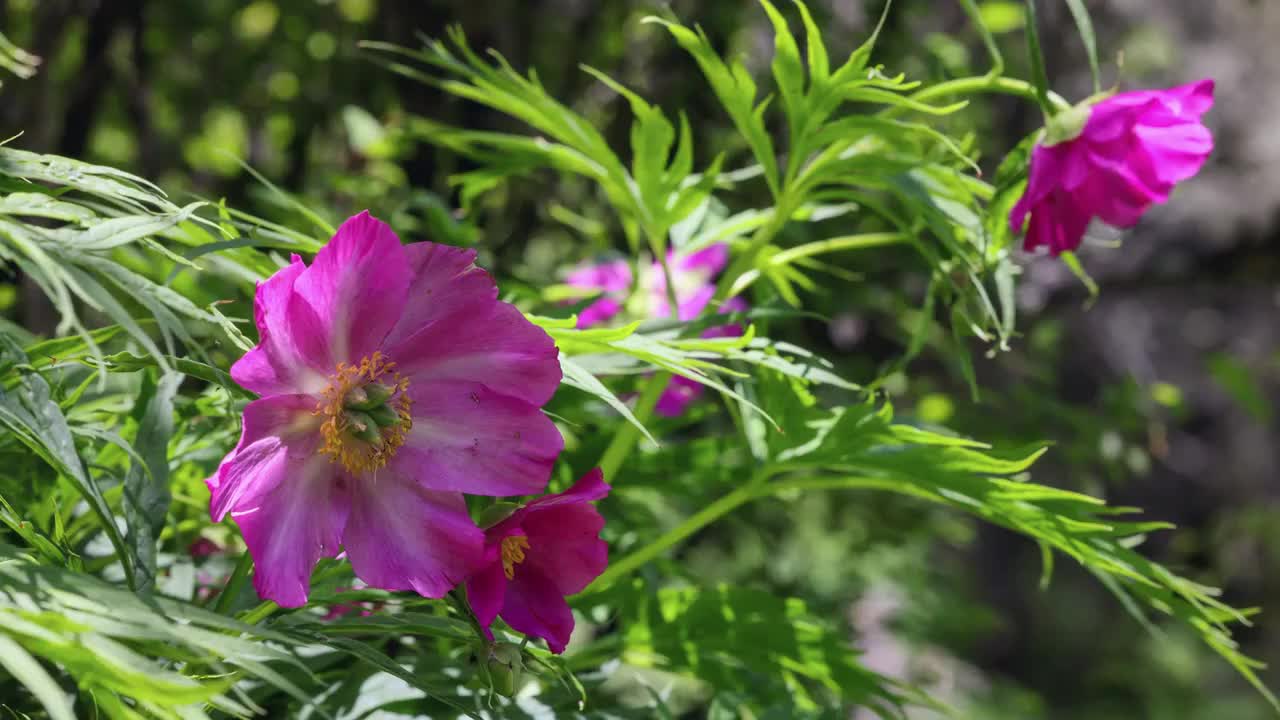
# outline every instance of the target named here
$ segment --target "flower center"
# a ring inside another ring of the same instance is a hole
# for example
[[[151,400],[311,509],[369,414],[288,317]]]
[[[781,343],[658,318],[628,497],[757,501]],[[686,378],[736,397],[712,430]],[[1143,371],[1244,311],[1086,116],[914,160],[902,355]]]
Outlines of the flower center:
[[[527,537],[522,535],[512,535],[501,539],[501,555],[505,577],[509,580],[513,579],[515,566],[523,562],[526,557],[526,551],[530,546]]]
[[[395,363],[388,360],[378,351],[355,364],[339,363],[329,385],[323,392],[315,413],[326,417],[320,429],[324,443],[320,452],[341,465],[349,472],[358,474],[373,471],[385,465],[403,443],[405,435],[412,425],[410,410],[411,401],[406,391],[410,382],[394,371]]]

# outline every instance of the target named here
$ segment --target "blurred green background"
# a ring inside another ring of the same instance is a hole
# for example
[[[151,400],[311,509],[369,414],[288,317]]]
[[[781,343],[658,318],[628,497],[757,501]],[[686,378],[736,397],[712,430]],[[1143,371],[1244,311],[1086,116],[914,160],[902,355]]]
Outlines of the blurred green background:
[[[543,84],[625,146],[629,118],[615,95],[578,68],[580,62],[602,69],[666,108],[688,112],[701,149],[735,146],[731,127],[686,55],[641,17],[664,8],[703,27],[718,47],[741,55],[753,70],[765,74],[773,45],[765,16],[748,0],[677,0],[664,4],[618,0],[0,0],[0,32],[44,60],[33,78],[7,78],[0,103],[0,133],[25,133],[13,145],[122,167],[159,182],[172,196],[210,198],[288,223],[293,211],[239,162],[336,218],[367,206],[409,237],[480,245],[486,263],[519,280],[542,285],[564,264],[622,241],[608,232],[608,210],[573,180],[515,183],[487,197],[469,218],[457,213],[447,178],[466,163],[414,137],[412,117],[419,115],[470,128],[524,131],[510,120],[397,76],[357,48],[363,38],[413,45],[457,22],[477,48],[494,47],[519,68],[536,67]],[[1250,655],[1280,662],[1280,508],[1276,504],[1278,448],[1274,408],[1280,374],[1280,258],[1272,249],[1280,207],[1280,144],[1269,119],[1280,113],[1280,4],[1265,0],[1092,0],[1106,80],[1125,88],[1170,85],[1210,76],[1218,80],[1218,108],[1209,116],[1219,147],[1206,171],[1122,240],[1105,229],[1092,230],[1082,259],[1103,288],[1095,304],[1067,268],[1047,258],[1025,258],[1018,294],[1021,336],[1009,352],[974,360],[984,391],[976,401],[946,355],[928,352],[884,385],[904,412],[998,443],[1056,442],[1035,479],[1139,506],[1182,529],[1149,539],[1147,551],[1180,572],[1225,589],[1229,603],[1265,608],[1258,628],[1242,635]],[[714,541],[692,543],[680,557],[688,572],[812,598],[813,607],[847,617],[872,668],[925,682],[977,719],[1268,718],[1262,701],[1191,636],[1145,630],[1089,575],[1060,561],[1049,590],[1040,590],[1040,551],[1010,534],[901,499],[859,495],[812,498],[797,509],[755,507],[713,529]],[[839,281],[805,299],[826,319],[805,320],[789,330],[798,341],[838,362],[847,378],[865,382],[903,351],[907,325],[927,278],[908,258],[887,250],[844,268],[876,282]],[[988,60],[958,1],[898,0],[874,61],[919,79],[982,73]],[[1039,121],[1034,106],[994,96],[949,121],[970,130],[986,171]],[[1088,67],[1065,3],[1043,0],[1042,22],[1051,79],[1073,101],[1089,91]],[[883,2],[812,0],[833,54],[845,54],[865,38]],[[35,332],[50,333],[57,319],[38,291],[0,274],[0,313]],[[1024,76],[1021,2],[978,2],[1016,74]]]

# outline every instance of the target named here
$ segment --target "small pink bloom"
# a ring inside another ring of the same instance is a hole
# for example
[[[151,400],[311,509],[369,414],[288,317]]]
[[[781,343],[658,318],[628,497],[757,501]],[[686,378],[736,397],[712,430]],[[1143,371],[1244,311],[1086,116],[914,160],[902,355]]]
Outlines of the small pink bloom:
[[[205,537],[198,537],[188,548],[188,555],[193,558],[198,559],[207,558],[224,552],[224,548],[217,543]]]
[[[233,379],[262,398],[246,406],[241,440],[207,482],[215,522],[230,514],[237,522],[255,562],[254,585],[260,595],[288,608],[306,603],[311,571],[318,559],[346,552],[356,575],[369,586],[439,598],[470,573],[483,555],[483,534],[470,519],[461,493],[508,495],[536,493],[544,487],[564,440],[540,408],[556,390],[561,374],[554,342],[515,308],[498,300],[493,278],[473,265],[474,251],[425,242],[404,246],[388,226],[364,212],[347,220],[308,267],[296,254],[290,264],[259,284],[254,307],[261,342],[230,368]]]
[[[340,603],[330,606],[322,620],[329,621],[341,618],[354,612],[358,612],[360,617],[369,617],[376,611],[382,609],[383,603],[369,603],[356,601],[358,602]],[[341,592],[354,589],[347,587],[337,587],[334,591]]]
[[[1082,110],[1088,113],[1082,129],[1074,138],[1048,145],[1037,145],[1033,150],[1027,190],[1010,214],[1010,225],[1016,234],[1027,224],[1024,248],[1029,251],[1043,245],[1054,255],[1077,248],[1092,217],[1119,228],[1132,227],[1153,204],[1165,202],[1176,184],[1197,174],[1213,148],[1213,137],[1200,120],[1213,104],[1214,81],[1208,79],[1165,90],[1120,93]]]
[[[580,267],[569,274],[565,282],[571,286],[591,290],[602,291],[602,296],[578,313],[578,327],[583,328],[599,324],[612,318],[621,311],[632,282],[632,273],[630,265],[624,260],[615,260]]]
[[[725,266],[730,256],[727,243],[717,243],[691,253],[669,252],[668,263],[675,286],[679,320],[687,322],[698,318],[715,295],[715,278]],[[578,314],[578,327],[585,328],[603,323],[623,311],[632,282],[631,267],[621,260],[580,267],[568,276],[567,283],[572,286],[601,292],[602,296]],[[641,276],[640,289],[643,315],[647,318],[661,319],[670,317],[670,305],[666,290],[666,278],[660,263],[652,262]],[[705,392],[704,385],[678,375],[672,379],[655,407],[656,413],[669,417],[681,416],[689,405]],[[705,338],[741,336],[742,328],[737,323],[708,328],[701,335]],[[740,298],[730,298],[719,307],[721,313],[744,312],[750,307]]]
[[[567,491],[534,500],[485,531],[485,554],[483,564],[467,582],[468,599],[479,623],[491,637],[488,627],[498,615],[516,631],[545,639],[553,653],[563,653],[574,627],[574,617],[564,597],[579,593],[607,567],[607,544],[598,537],[605,521],[590,503],[606,496],[610,490],[598,468],[586,474]]]

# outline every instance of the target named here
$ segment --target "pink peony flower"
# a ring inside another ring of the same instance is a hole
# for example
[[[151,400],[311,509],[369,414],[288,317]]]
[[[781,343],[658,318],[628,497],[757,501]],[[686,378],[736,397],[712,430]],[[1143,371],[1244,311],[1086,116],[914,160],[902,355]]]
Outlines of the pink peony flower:
[[[626,261],[618,260],[581,267],[569,274],[567,285],[602,292],[602,296],[578,314],[578,327],[585,328],[604,323],[626,309],[646,318],[670,318],[670,307],[666,289],[666,278],[659,263],[652,262],[642,274],[638,296],[631,308],[627,308],[628,293],[632,284],[632,269]],[[693,321],[702,313],[715,295],[714,277],[726,266],[729,255],[728,244],[718,243],[692,253],[669,252],[668,261],[676,288],[677,316],[680,321]],[[670,382],[655,407],[657,414],[673,418],[684,413],[688,406],[705,392],[704,386],[697,382],[677,375]],[[742,328],[737,323],[709,328],[701,334],[703,338],[741,336]],[[718,310],[723,313],[746,311],[749,305],[740,298],[730,298]]]
[[[516,631],[545,639],[553,653],[563,653],[574,627],[574,617],[564,597],[580,592],[607,567],[607,544],[597,536],[605,522],[590,502],[605,497],[610,490],[598,468],[588,473],[566,492],[536,499],[485,531],[485,554],[483,564],[467,582],[468,599],[478,621],[492,640],[489,626],[498,615]]]
[[[230,514],[239,526],[255,562],[254,585],[260,595],[289,608],[306,602],[311,571],[318,559],[345,552],[357,576],[370,586],[440,597],[465,578],[483,557],[483,532],[471,522],[461,493],[508,495],[536,493],[543,489],[564,440],[540,408],[556,390],[561,376],[554,342],[515,308],[498,300],[493,278],[473,265],[475,252],[427,242],[404,246],[387,225],[364,212],[346,221],[309,267],[298,257],[258,286],[254,310],[261,342],[231,367],[238,384],[264,396],[246,406],[241,440],[208,481],[214,521]]]
[[[1033,150],[1027,190],[1009,215],[1014,233],[1022,231],[1030,214],[1023,248],[1029,251],[1043,245],[1054,255],[1079,247],[1090,220],[1095,217],[1118,228],[1132,227],[1152,204],[1165,202],[1176,184],[1197,174],[1213,147],[1213,137],[1200,119],[1213,105],[1214,81],[1206,80],[1165,90],[1120,93],[1090,106],[1064,112],[1049,132],[1051,140],[1064,136],[1070,139],[1039,144]],[[1082,127],[1075,134],[1060,127],[1073,121]]]

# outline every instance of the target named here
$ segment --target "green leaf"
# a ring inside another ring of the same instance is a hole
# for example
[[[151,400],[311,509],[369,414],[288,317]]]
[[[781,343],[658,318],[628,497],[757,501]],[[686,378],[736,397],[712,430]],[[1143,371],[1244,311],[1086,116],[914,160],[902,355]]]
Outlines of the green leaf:
[[[764,124],[763,113],[767,100],[755,106],[756,86],[746,68],[740,63],[726,64],[714,50],[705,34],[699,28],[695,31],[677,23],[660,18],[648,17],[643,22],[659,24],[666,28],[681,47],[692,56],[741,135],[745,138],[757,161],[763,168],[766,181],[776,198],[781,189],[776,156],[771,137]]]
[[[86,470],[76,450],[73,438],[65,417],[50,397],[49,386],[39,374],[27,374],[13,389],[0,389],[0,421],[15,437],[60,474],[69,479],[91,509],[98,517],[103,530],[115,548],[131,588],[136,585],[135,570],[137,563],[136,555],[130,551],[115,522],[115,518],[96,483]]]
[[[1046,117],[1051,117],[1055,114],[1057,109],[1050,99],[1049,82],[1045,66],[1045,62],[1038,31],[1038,19],[1036,7],[1037,0],[1025,0],[1026,12],[1026,38],[1028,58],[1032,73],[1032,79],[1036,92],[1038,102]]]
[[[812,87],[820,87],[825,84],[830,74],[830,65],[828,55],[822,40],[821,33],[808,8],[802,0],[793,0],[796,7],[800,13],[806,32],[805,37],[808,67]]]
[[[1235,358],[1227,354],[1219,353],[1208,358],[1208,370],[1214,381],[1257,422],[1269,427],[1274,419],[1274,410],[1263,387],[1249,369]]]
[[[71,704],[66,693],[40,665],[37,660],[19,644],[6,635],[0,634],[0,665],[16,680],[28,689],[41,704],[52,720],[75,720]]]
[[[800,710],[817,710],[832,695],[845,705],[874,707],[892,717],[901,716],[901,707],[911,700],[895,682],[863,667],[841,631],[811,613],[801,599],[779,597],[770,592],[722,585],[711,588],[674,588],[650,589],[639,581],[617,587],[612,591],[633,596],[623,619],[623,656],[656,668],[695,675],[721,692],[745,692],[762,701],[791,702]],[[723,632],[727,622],[735,629],[731,632]]]
[[[560,359],[561,368],[563,372],[562,383],[587,393],[603,401],[615,410],[640,431],[649,441],[654,443],[658,442],[635,416],[630,407],[619,399],[597,378],[571,358],[562,355]]]
[[[9,546],[0,544],[0,641],[16,642],[27,652],[66,672],[84,692],[92,694],[100,704],[104,698],[119,699],[124,707],[140,702],[162,717],[198,717],[203,702],[225,708],[245,707],[224,694],[238,672],[283,690],[305,704],[313,697],[272,670],[266,663],[286,663],[306,671],[293,656],[278,646],[293,643],[288,636],[248,625],[161,596],[143,597],[82,573],[38,565]],[[179,663],[187,674],[177,671]]]
[[[989,75],[998,76],[1003,72],[1004,66],[1003,56],[995,39],[993,33],[1008,31],[1008,27],[991,28],[993,16],[1001,10],[1007,15],[1012,7],[1013,13],[1021,20],[1021,10],[1013,3],[998,3],[986,2],[980,7],[975,4],[975,0],[961,0],[961,4],[972,22],[978,30],[992,64]]]
[[[155,582],[156,564],[156,543],[165,524],[170,501],[168,444],[173,432],[173,401],[183,377],[177,373],[163,373],[156,381],[150,372],[144,372],[142,388],[132,414],[139,425],[133,443],[138,455],[146,462],[144,467],[133,461],[124,479],[123,508],[130,529],[129,540],[138,563],[137,572],[137,591],[144,593],[150,592]]]
[[[1089,63],[1094,93],[1101,92],[1102,86],[1095,33],[1089,13],[1082,0],[1065,0],[1079,32]]]

